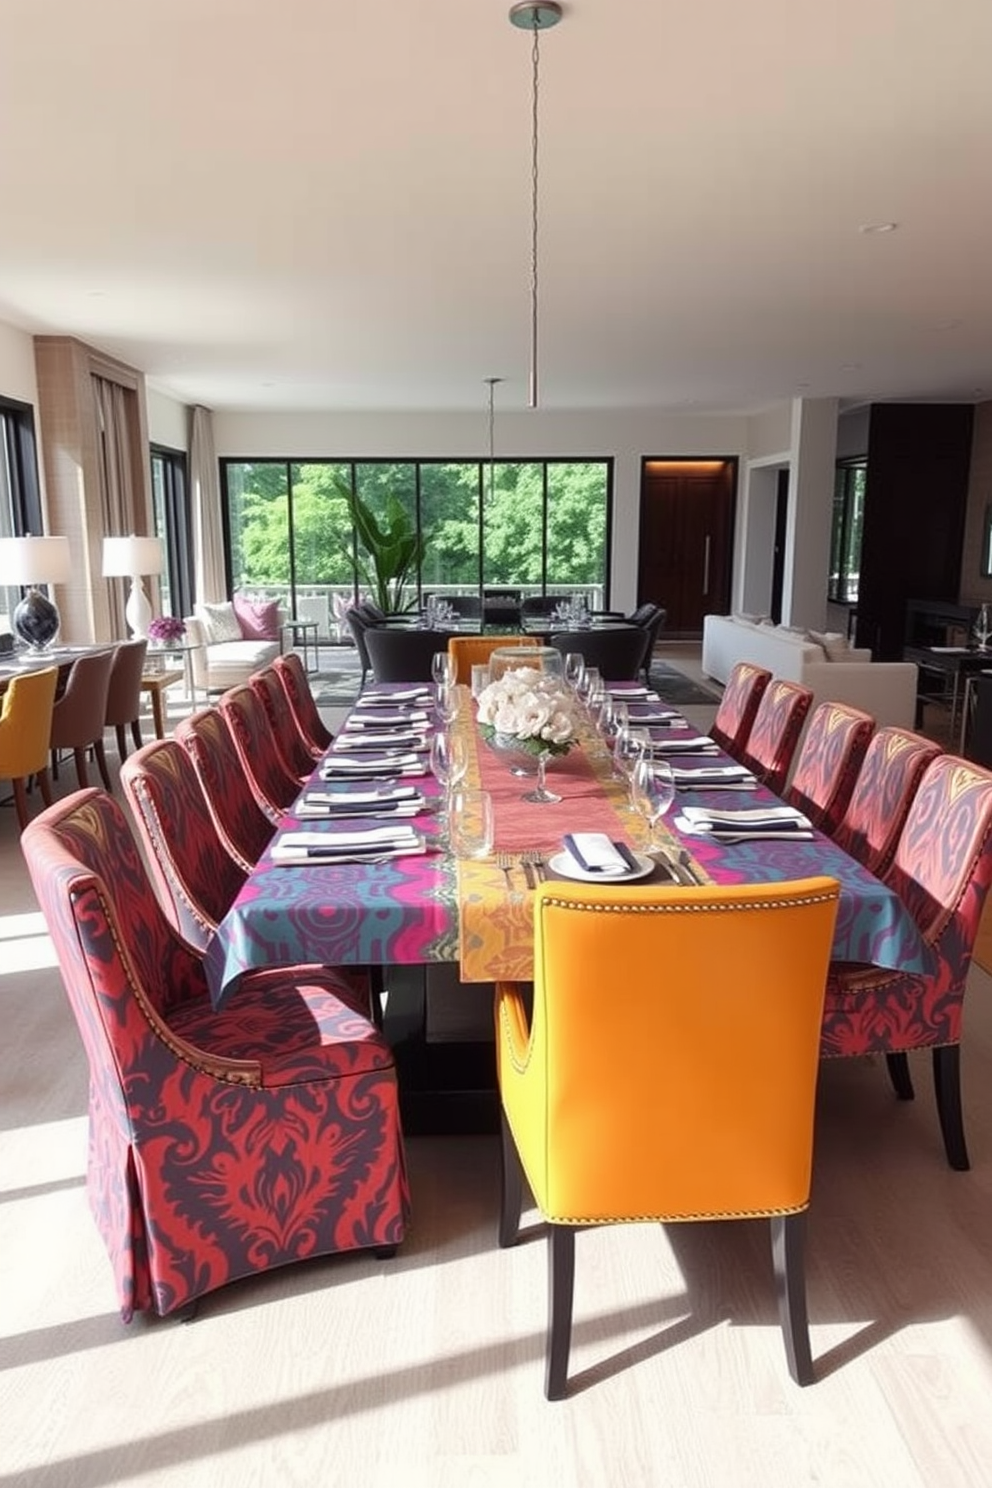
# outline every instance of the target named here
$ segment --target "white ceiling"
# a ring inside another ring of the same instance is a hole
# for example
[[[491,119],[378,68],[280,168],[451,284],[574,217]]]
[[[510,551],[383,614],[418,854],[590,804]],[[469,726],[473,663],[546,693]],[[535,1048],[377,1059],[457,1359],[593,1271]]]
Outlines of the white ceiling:
[[[74,334],[140,367],[160,390],[219,409],[478,409],[486,375],[502,375],[501,406],[526,405],[530,306],[530,37],[508,23],[508,0],[267,0],[4,0],[0,22],[0,319],[36,333]],[[541,407],[552,409],[647,408],[679,412],[750,412],[787,397],[978,399],[992,397],[992,86],[992,4],[987,0],[716,0],[573,0],[541,50]],[[887,235],[859,231],[885,221],[899,224]]]

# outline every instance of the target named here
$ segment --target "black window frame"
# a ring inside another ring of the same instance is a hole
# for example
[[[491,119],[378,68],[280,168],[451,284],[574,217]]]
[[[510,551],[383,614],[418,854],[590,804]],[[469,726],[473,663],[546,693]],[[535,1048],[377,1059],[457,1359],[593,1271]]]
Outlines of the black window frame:
[[[155,482],[155,461],[161,462],[165,533],[158,532],[165,545],[170,607],[176,619],[191,613],[195,596],[192,521],[189,499],[188,460],[185,451],[154,443],[150,447],[153,489]]]
[[[833,603],[855,607],[858,602],[858,588],[851,588],[852,574],[860,577],[861,559],[861,544],[856,554],[850,554],[850,561],[844,557],[848,552],[851,528],[855,518],[855,504],[858,498],[856,478],[860,472],[865,479],[867,475],[867,456],[853,456],[836,462],[831,531],[830,557],[828,583],[828,600]],[[862,503],[865,498],[862,487]]]

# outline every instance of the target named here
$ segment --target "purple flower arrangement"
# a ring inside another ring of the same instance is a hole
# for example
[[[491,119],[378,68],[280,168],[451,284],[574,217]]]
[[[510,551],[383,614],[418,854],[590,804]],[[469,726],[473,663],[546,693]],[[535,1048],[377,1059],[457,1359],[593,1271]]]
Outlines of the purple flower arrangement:
[[[182,620],[171,616],[161,616],[153,619],[148,626],[148,637],[154,641],[176,643],[185,635],[185,625]]]

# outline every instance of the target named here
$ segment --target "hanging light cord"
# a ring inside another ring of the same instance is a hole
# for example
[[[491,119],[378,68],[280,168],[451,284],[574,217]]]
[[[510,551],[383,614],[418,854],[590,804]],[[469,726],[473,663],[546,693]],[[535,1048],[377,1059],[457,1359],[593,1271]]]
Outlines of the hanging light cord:
[[[489,489],[490,509],[492,509],[494,497],[494,400],[495,386],[504,380],[500,377],[489,377],[485,379],[489,389],[488,414],[489,448]]]
[[[538,11],[535,7],[533,27],[532,56],[532,231],[531,254],[531,358],[529,392],[529,405],[532,410],[538,407],[538,245],[539,223],[539,97],[540,28]]]

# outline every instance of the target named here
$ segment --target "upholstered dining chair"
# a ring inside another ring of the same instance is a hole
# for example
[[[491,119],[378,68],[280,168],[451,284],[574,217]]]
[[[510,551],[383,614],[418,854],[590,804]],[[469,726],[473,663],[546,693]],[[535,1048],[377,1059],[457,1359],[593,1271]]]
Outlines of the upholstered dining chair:
[[[274,834],[275,822],[260,806],[245,774],[229,728],[217,710],[210,707],[193,715],[177,724],[174,737],[189,754],[222,843],[238,865],[247,873],[254,866]]]
[[[941,754],[928,765],[911,804],[884,879],[902,898],[933,958],[929,973],[907,973],[856,964],[834,963],[828,980],[821,1045],[823,1057],[884,1053],[895,1092],[900,1099],[914,1098],[907,1054],[913,1049],[930,1048],[939,1121],[949,1166],[960,1171],[969,1167],[961,1101],[960,1044],[963,1003],[973,946],[992,875],[992,772],[958,757]]]
[[[798,684],[773,677],[762,694],[741,760],[770,790],[779,796],[783,793],[803,727],[813,699],[812,691]]]
[[[259,805],[274,823],[278,822],[299,795],[301,786],[299,778],[290,773],[281,760],[273,730],[261,701],[250,686],[244,685],[227,690],[220,698],[217,707],[229,730],[243,771]]]
[[[535,641],[533,636],[525,634],[518,635],[452,636],[448,642],[448,652],[454,662],[456,683],[468,685],[471,681],[473,665],[488,665],[492,650],[515,646],[534,647]]]
[[[292,776],[302,785],[313,772],[315,761],[312,753],[297,725],[295,716],[288,702],[284,688],[274,667],[270,666],[250,675],[249,685],[260,701],[267,717],[281,762],[287,774]]]
[[[810,1197],[814,1104],[824,989],[839,895],[837,880],[823,877],[803,881],[688,889],[546,884],[536,891],[533,1008],[527,1013],[527,989],[510,982],[496,986],[496,1046],[503,1126],[500,1246],[512,1245],[518,1236],[524,1175],[548,1229],[550,1292],[545,1387],[549,1400],[565,1395],[570,1341],[576,1229],[595,1224],[770,1218],[777,1294],[790,1374],[801,1385],[813,1379],[806,1311],[803,1253],[804,1218]],[[611,1056],[604,1056],[607,1023],[603,995],[621,965],[637,972],[625,978],[622,1020],[610,1023]]]
[[[50,744],[53,757],[53,772],[57,774],[59,750],[72,749],[78,782],[81,788],[88,787],[87,751],[92,748],[103,785],[110,791],[111,785],[103,741],[111,670],[114,662],[115,647],[81,655],[71,665],[64,689],[53,708]]]
[[[615,627],[605,626],[597,629],[555,632],[549,638],[549,644],[564,655],[574,651],[580,653],[588,666],[597,667],[606,681],[620,681],[636,679],[643,665],[645,650],[648,643],[646,630],[639,626],[620,624]]]
[[[644,654],[641,667],[645,684],[650,682],[650,669],[658,637],[667,620],[667,609],[651,602],[646,602],[635,609],[630,616],[631,622],[643,629],[646,635]]]
[[[849,800],[875,727],[875,719],[863,711],[842,703],[824,702],[814,709],[798,750],[792,778],[784,793],[786,801],[804,813],[818,830],[831,834],[836,830]]]
[[[435,652],[447,650],[451,636],[449,631],[381,626],[368,628],[364,636],[376,682],[432,681],[432,659]]]
[[[0,779],[9,779],[12,784],[19,825],[22,831],[28,825],[27,785],[31,777],[36,777],[45,803],[51,805],[52,797],[48,766],[53,708],[59,672],[57,667],[48,667],[13,677],[0,698]]]
[[[213,1010],[200,955],[176,936],[153,893],[135,840],[119,805],[103,791],[86,789],[55,805],[29,824],[21,842],[90,1066],[88,1187],[91,1207],[112,1263],[122,1318],[147,1309],[162,1315],[189,1308],[198,1297],[230,1282],[298,1260],[367,1246],[388,1255],[403,1238],[408,1214],[408,1193],[393,1054],[375,1026],[342,1000],[340,982],[331,971],[270,969],[243,981],[228,1009]]]
[[[147,652],[147,640],[141,637],[116,645],[110,673],[104,726],[115,728],[119,759],[123,762],[127,753],[125,726],[129,724],[135,748],[140,748],[142,744],[140,722],[142,682]]]
[[[910,806],[926,768],[942,751],[936,743],[914,732],[893,726],[877,729],[870,742],[847,807],[832,834],[835,842],[877,876],[883,876],[890,863]]]
[[[761,698],[773,674],[766,669],[747,662],[737,662],[731,671],[719,703],[713,724],[709,731],[710,737],[726,752],[738,760],[742,758]]]
[[[371,624],[375,623],[363,610],[361,606],[353,606],[344,611],[344,619],[357,649],[361,670],[360,687],[364,687],[367,676],[372,666],[366,642],[366,634]]]
[[[333,733],[326,727],[321,718],[300,658],[294,651],[282,655],[275,660],[273,666],[283,688],[298,729],[315,761],[320,758],[333,741]]]

